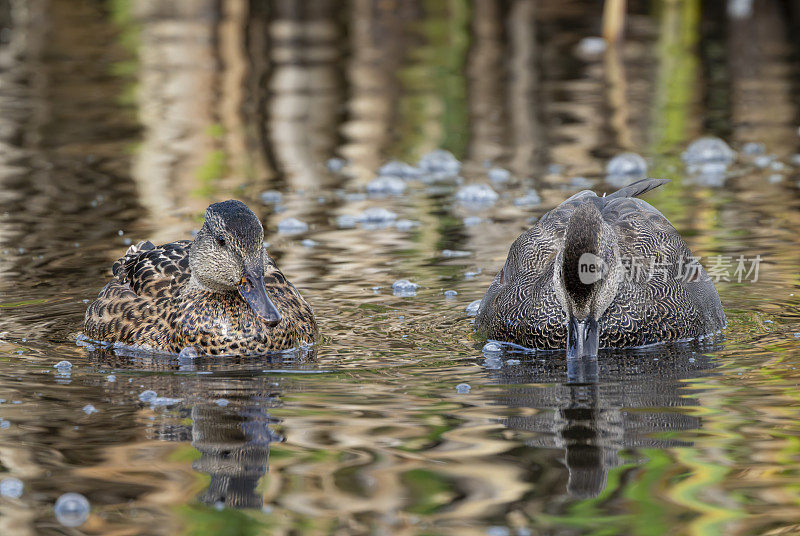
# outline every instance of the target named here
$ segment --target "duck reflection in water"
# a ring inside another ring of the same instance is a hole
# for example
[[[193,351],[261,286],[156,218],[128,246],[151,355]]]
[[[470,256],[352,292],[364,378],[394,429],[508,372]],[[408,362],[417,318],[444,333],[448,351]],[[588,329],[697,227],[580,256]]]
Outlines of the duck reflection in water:
[[[159,401],[145,402],[169,406],[154,422],[150,433],[155,439],[182,442],[191,440],[191,444],[201,455],[192,464],[192,469],[210,476],[209,486],[197,497],[199,501],[211,507],[244,508],[262,508],[263,498],[256,488],[268,469],[270,446],[285,439],[272,428],[281,421],[270,414],[271,410],[280,406],[281,382],[264,368],[303,368],[308,361],[313,361],[313,354],[304,355],[301,360],[277,357],[268,361],[245,358],[205,358],[190,364],[180,363],[171,358],[144,356],[140,353],[123,351],[119,356],[96,351],[96,357],[117,370],[123,367],[175,373],[143,376],[136,379],[141,389],[156,391]],[[119,396],[129,402],[131,396],[125,382],[107,383],[106,388],[113,391],[112,398]],[[183,424],[188,416],[192,424]]]
[[[597,497],[606,487],[609,471],[622,464],[621,452],[626,449],[653,448],[662,449],[686,447],[693,443],[661,436],[666,432],[683,431],[702,428],[702,419],[683,412],[681,408],[698,405],[697,399],[691,396],[694,392],[684,380],[709,375],[716,364],[705,354],[719,347],[708,341],[685,344],[662,345],[645,349],[601,351],[598,359],[603,363],[598,374],[597,356],[569,360],[565,367],[562,357],[507,353],[504,358],[521,358],[520,365],[489,369],[490,376],[498,382],[510,387],[500,395],[499,403],[511,408],[533,408],[541,411],[532,416],[511,415],[503,423],[510,429],[534,433],[524,442],[530,447],[563,449],[568,478],[566,485],[567,495],[577,498]],[[635,457],[626,461],[638,461]]]
[[[199,497],[200,501],[210,506],[224,505],[231,508],[261,508],[263,501],[262,496],[255,491],[258,483],[267,470],[269,458],[269,445],[274,442],[282,442],[284,438],[271,429],[270,425],[278,423],[262,404],[236,404],[232,402],[224,408],[212,403],[196,404],[192,409],[192,444],[201,454],[201,458],[192,464],[194,470],[210,475],[210,485]]]

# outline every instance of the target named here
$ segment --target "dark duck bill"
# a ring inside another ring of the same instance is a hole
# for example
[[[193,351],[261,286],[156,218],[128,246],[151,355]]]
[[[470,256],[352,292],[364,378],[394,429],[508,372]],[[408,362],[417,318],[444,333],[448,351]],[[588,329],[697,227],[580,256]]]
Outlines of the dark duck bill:
[[[263,273],[258,275],[254,270],[246,269],[244,275],[237,285],[238,292],[247,303],[256,315],[266,324],[271,327],[278,325],[281,320],[281,314],[268,296],[265,289]]]

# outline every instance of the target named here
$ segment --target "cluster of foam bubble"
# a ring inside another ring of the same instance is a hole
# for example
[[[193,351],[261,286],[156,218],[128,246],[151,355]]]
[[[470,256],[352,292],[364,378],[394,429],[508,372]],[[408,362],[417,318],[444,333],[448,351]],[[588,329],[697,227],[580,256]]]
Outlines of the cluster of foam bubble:
[[[721,186],[725,181],[728,168],[734,162],[736,154],[725,141],[715,137],[703,137],[691,143],[682,154],[682,159],[686,166],[687,172],[695,178],[696,182],[710,186]]]
[[[141,402],[148,404],[152,407],[170,406],[179,403],[183,399],[177,398],[163,397],[159,397],[155,391],[151,390],[144,390],[138,397]]]
[[[479,299],[474,301],[467,305],[465,309],[465,313],[469,316],[476,316],[478,312],[482,300]]]
[[[328,170],[334,173],[338,173],[347,165],[347,161],[343,158],[333,157],[326,162],[326,166]]]
[[[389,176],[403,178],[414,178],[418,177],[422,174],[421,170],[407,163],[399,161],[390,161],[379,168],[378,173],[379,176]]]
[[[457,175],[461,168],[461,164],[451,152],[445,150],[437,149],[421,157],[418,163],[418,168],[427,174],[443,173],[451,175]]]
[[[384,228],[390,226],[397,218],[397,214],[387,209],[380,207],[372,207],[363,211],[357,218],[358,223],[367,228]]]
[[[472,252],[468,251],[457,250],[443,249],[440,255],[444,258],[455,258],[466,257],[472,255]]]
[[[495,167],[488,170],[487,176],[491,182],[496,183],[505,183],[509,181],[511,177],[511,172],[503,168]]]
[[[591,36],[585,37],[579,41],[575,48],[575,52],[577,56],[587,61],[595,59],[603,55],[607,47],[607,42],[602,37]]]
[[[378,176],[367,184],[366,189],[367,193],[371,196],[376,197],[394,195],[402,195],[406,189],[406,183],[402,178],[395,176],[387,175],[385,176]]]
[[[464,206],[478,209],[492,206],[498,199],[498,194],[487,184],[480,183],[466,185],[460,188],[455,195],[455,199]]]
[[[514,205],[520,207],[532,207],[540,205],[542,201],[541,198],[535,190],[530,190],[523,196],[515,199],[513,202]]]
[[[12,477],[8,477],[0,480],[0,496],[15,499],[21,497],[24,491],[24,483],[19,479]]]
[[[419,287],[419,285],[410,281],[406,279],[402,279],[395,281],[392,285],[392,290],[394,295],[400,297],[411,297],[416,296],[417,290]]]
[[[456,385],[456,392],[460,394],[467,394],[471,391],[471,387],[469,384],[463,383],[459,383],[461,384]]]
[[[648,169],[647,163],[641,155],[630,152],[626,152],[615,156],[605,165],[606,181],[613,186],[620,187],[624,186],[645,177]]]
[[[277,190],[268,190],[261,193],[261,202],[265,205],[279,205],[282,201],[282,193]]]
[[[278,232],[284,234],[297,234],[305,232],[309,229],[308,224],[298,219],[290,217],[280,221],[277,227]]]

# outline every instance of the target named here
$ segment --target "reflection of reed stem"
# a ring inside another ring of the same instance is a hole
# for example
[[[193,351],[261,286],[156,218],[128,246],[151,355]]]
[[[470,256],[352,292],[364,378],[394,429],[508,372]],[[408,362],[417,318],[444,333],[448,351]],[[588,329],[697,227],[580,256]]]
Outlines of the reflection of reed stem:
[[[625,20],[626,0],[606,0],[603,12],[603,36],[608,43],[616,43],[622,36]]]
[[[611,111],[610,122],[616,137],[617,145],[624,148],[632,148],[632,138],[628,122],[629,115],[628,111],[627,90],[625,71],[621,56],[621,50],[610,46],[605,55],[605,75],[607,86],[607,100]]]

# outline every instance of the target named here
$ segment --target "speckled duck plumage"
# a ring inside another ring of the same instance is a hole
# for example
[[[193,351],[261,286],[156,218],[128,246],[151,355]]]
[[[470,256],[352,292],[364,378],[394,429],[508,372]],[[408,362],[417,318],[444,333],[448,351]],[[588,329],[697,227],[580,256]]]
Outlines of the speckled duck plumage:
[[[485,337],[538,349],[564,349],[568,343],[569,322],[575,317],[580,320],[596,315],[594,329],[599,329],[599,348],[623,348],[693,338],[719,331],[727,324],[719,296],[712,282],[670,222],[656,209],[636,196],[670,181],[646,178],[603,198],[588,190],[577,193],[549,212],[513,243],[504,266],[496,276],[482,300],[476,319],[476,328]],[[590,253],[590,258],[605,259],[608,267],[602,283],[584,284],[578,277],[583,255]]]
[[[194,241],[181,240],[157,247],[148,241],[130,248],[126,254],[113,265],[113,277],[86,311],[84,335],[94,341],[118,342],[150,349],[176,353],[189,347],[201,354],[220,355],[251,355],[291,348],[304,343],[313,343],[318,330],[311,307],[277,267],[263,246],[263,228],[257,217],[240,201],[226,201],[209,206],[203,226]]]

